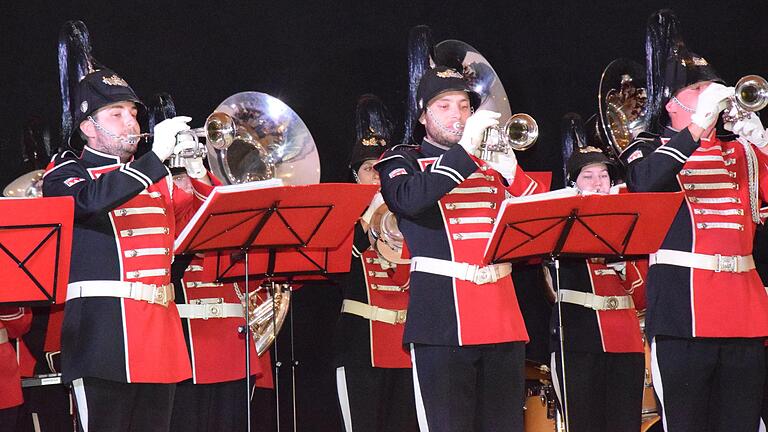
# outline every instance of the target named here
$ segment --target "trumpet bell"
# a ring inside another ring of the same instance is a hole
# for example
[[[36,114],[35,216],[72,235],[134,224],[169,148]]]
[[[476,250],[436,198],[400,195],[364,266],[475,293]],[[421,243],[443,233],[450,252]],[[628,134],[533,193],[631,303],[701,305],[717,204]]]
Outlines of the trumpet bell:
[[[735,87],[735,97],[737,102],[744,110],[752,112],[760,111],[768,105],[768,83],[763,77],[756,75],[747,75],[739,80]]]
[[[6,197],[38,198],[43,196],[42,183],[43,175],[45,171],[41,169],[26,173],[17,178],[6,186],[3,191],[3,195]]]
[[[520,151],[528,150],[536,141],[539,134],[539,130],[537,122],[529,114],[519,113],[512,116],[507,122],[504,127],[504,133],[507,138],[509,145],[513,150]]]
[[[235,132],[231,142],[227,143],[226,137],[218,142],[226,144],[217,148],[212,145],[208,147],[208,160],[214,174],[226,184],[236,184],[275,178],[281,178],[286,185],[297,185],[318,183],[320,179],[320,170],[319,157],[312,136],[304,123],[294,111],[279,99],[260,92],[244,92],[231,95],[216,108],[215,113],[223,113],[232,118]],[[227,130],[226,122],[222,121],[223,126],[218,130],[222,133]]]
[[[235,139],[236,129],[235,122],[231,116],[223,112],[215,111],[207,118],[204,129],[207,142],[213,147],[218,150],[225,149],[229,147]]]

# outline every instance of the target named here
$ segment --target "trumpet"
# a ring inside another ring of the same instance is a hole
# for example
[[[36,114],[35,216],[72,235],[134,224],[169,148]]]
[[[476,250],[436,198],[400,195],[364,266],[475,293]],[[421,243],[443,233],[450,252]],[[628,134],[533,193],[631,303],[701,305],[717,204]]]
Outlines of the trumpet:
[[[235,138],[237,129],[234,119],[229,115],[223,112],[216,111],[209,115],[203,127],[181,131],[176,134],[176,148],[169,159],[169,167],[176,168],[183,166],[183,159],[188,158],[193,158],[206,157],[207,153],[206,146],[200,142],[199,138],[206,138],[207,144],[218,150],[226,149],[231,145]],[[154,133],[142,133],[144,134],[128,135],[126,139],[136,142],[143,138],[153,137]],[[185,144],[189,141],[195,143],[191,146],[179,144]]]
[[[759,111],[768,106],[768,81],[763,77],[756,75],[747,75],[742,78],[736,83],[734,95],[728,98],[727,103],[726,112],[723,116],[724,122],[732,122],[745,119],[753,112]],[[735,107],[736,112],[733,116],[729,112]]]
[[[507,153],[511,150],[524,151],[530,148],[536,141],[538,137],[539,131],[537,123],[530,115],[522,113],[512,115],[503,126],[496,126],[485,129],[480,147],[482,154],[480,159],[489,160],[491,152],[503,153]]]

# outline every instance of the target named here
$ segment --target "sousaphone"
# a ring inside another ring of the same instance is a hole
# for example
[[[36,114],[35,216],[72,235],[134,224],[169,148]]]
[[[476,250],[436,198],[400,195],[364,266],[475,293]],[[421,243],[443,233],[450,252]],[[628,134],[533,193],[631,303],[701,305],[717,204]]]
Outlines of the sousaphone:
[[[598,96],[598,114],[593,121],[594,127],[593,131],[601,148],[606,155],[617,161],[625,149],[631,144],[638,134],[648,128],[646,79],[645,70],[641,65],[631,60],[620,58],[611,62],[603,71],[600,82]]]
[[[285,185],[299,185],[320,183],[320,167],[318,153],[313,139],[305,124],[293,110],[280,100],[264,93],[250,91],[234,94],[223,101],[213,113],[224,113],[232,119],[235,128],[234,135],[225,145],[207,145],[207,158],[212,171],[224,184],[237,184],[270,179],[281,179]],[[291,291],[288,284],[268,283],[249,293],[249,310],[248,323],[251,329],[259,356],[269,348],[282,326],[290,304]]]

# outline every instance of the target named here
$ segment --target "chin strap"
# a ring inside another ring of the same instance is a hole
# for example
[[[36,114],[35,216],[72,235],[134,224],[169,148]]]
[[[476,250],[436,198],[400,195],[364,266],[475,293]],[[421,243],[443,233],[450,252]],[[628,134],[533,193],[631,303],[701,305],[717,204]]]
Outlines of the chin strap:
[[[86,118],[100,131],[111,138],[125,144],[136,144],[140,138],[129,139],[125,137],[116,134],[112,132],[105,128],[96,121],[91,115]]]

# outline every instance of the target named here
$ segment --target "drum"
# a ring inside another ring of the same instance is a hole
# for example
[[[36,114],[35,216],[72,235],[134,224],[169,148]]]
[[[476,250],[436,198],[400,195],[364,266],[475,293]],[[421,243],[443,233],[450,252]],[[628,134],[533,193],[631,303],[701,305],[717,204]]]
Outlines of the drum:
[[[524,428],[525,432],[556,432],[556,402],[554,389],[552,385],[550,371],[548,366],[526,359],[525,365],[526,395],[524,421]]]
[[[655,414],[650,415],[644,415],[642,420],[640,432],[663,432],[663,424],[660,417]]]
[[[651,353],[650,344],[645,333],[645,323],[644,311],[638,312],[638,313],[645,354],[645,366],[642,411],[643,415],[658,413],[658,409],[653,386],[651,372]]]
[[[555,412],[556,406],[554,389],[551,384],[527,384],[525,389],[527,390],[524,417],[524,432],[557,432]]]

